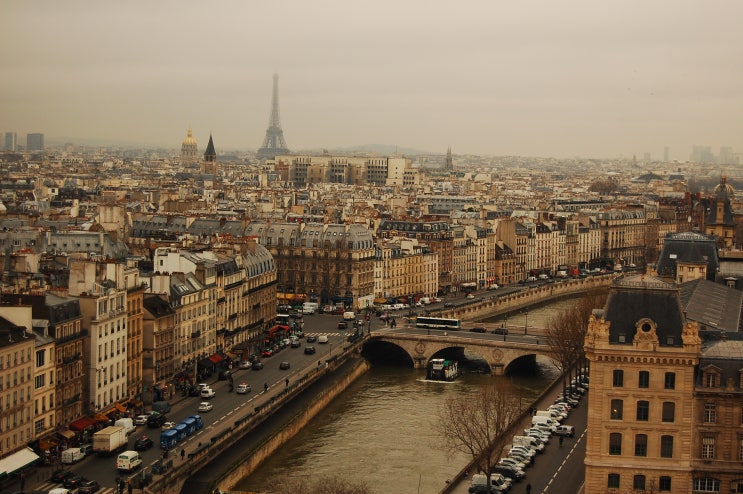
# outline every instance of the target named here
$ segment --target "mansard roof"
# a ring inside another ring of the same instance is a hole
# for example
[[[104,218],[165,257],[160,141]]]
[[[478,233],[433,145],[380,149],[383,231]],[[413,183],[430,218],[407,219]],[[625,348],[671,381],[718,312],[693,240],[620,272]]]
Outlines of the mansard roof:
[[[695,232],[685,232],[667,235],[656,266],[656,272],[661,276],[670,276],[675,278],[677,262],[707,263],[707,279],[713,281],[720,265],[717,250],[716,240],[710,236]]]
[[[688,319],[699,322],[700,333],[705,330],[722,330],[730,332],[738,332],[741,321],[741,309],[743,305],[743,292],[726,286],[722,284],[700,279],[680,284],[680,294],[682,306]]]
[[[658,340],[661,346],[682,346],[682,340],[681,336],[685,320],[680,301],[679,292],[675,284],[665,282],[658,278],[641,275],[623,277],[617,280],[611,288],[604,310],[603,317],[610,322],[609,337],[610,343],[632,345],[637,329],[638,322],[644,319],[649,319],[655,323]]]

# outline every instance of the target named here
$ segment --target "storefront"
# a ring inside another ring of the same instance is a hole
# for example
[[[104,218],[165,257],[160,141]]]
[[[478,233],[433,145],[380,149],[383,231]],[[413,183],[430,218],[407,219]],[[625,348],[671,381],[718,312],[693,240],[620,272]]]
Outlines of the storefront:
[[[30,448],[27,447],[0,460],[0,479],[4,478],[36,462],[40,457]]]

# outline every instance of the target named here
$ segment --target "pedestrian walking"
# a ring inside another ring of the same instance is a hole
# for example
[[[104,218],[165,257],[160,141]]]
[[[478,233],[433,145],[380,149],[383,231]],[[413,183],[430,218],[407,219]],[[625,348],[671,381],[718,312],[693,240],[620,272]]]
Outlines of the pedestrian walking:
[[[183,461],[185,457],[185,449],[181,449],[180,455],[182,460]]]
[[[267,383],[264,383],[264,391],[267,392],[268,388],[269,387]]]
[[[287,378],[286,377],[285,384],[287,388],[289,384],[289,379]]]
[[[531,484],[529,483],[527,483],[526,488],[526,494],[531,494]]]

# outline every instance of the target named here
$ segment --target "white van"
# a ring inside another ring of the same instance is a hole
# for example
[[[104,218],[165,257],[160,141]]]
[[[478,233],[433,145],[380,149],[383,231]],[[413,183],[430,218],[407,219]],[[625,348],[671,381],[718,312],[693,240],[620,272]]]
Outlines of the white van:
[[[549,417],[541,416],[533,416],[531,422],[533,426],[538,425],[542,425],[549,428],[553,433],[558,424],[553,420]]]
[[[71,494],[71,491],[65,488],[54,488],[50,490],[49,489],[48,494]]]
[[[66,464],[72,464],[76,463],[81,460],[85,457],[85,453],[79,448],[68,448],[62,452],[61,457],[61,463]]]
[[[543,416],[548,417],[552,419],[556,422],[559,422],[560,418],[558,412],[551,410],[540,410],[536,412],[535,416]]]
[[[132,418],[121,418],[116,420],[114,424],[115,426],[119,426],[124,428],[126,435],[130,434],[136,430],[136,427]]]
[[[347,321],[354,321],[356,317],[355,318],[355,313],[351,311],[345,311],[343,315],[343,319]]]
[[[121,472],[130,472],[139,467],[142,463],[142,458],[138,452],[130,450],[121,453],[117,458],[117,470]]]
[[[537,441],[534,437],[528,436],[514,436],[512,440],[513,446],[524,446],[529,447],[533,449],[538,452],[542,452],[545,447],[543,443]]]

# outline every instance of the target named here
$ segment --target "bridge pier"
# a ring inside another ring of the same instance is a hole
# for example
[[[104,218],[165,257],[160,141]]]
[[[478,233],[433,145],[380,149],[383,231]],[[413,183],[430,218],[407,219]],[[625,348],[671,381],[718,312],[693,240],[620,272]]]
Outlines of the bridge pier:
[[[503,376],[505,367],[503,363],[499,362],[492,362],[490,363],[489,363],[491,370],[491,375],[494,376]]]
[[[414,365],[414,369],[425,369],[427,368],[428,358],[426,357],[414,357],[413,360]]]

